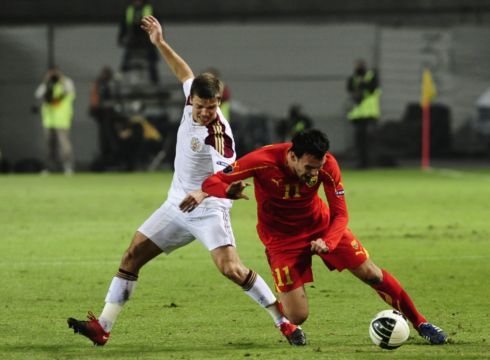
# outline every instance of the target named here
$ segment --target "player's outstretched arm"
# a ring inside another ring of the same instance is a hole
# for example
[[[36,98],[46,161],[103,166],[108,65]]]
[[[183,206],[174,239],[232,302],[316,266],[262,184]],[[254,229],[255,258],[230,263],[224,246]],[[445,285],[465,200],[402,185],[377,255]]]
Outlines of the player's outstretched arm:
[[[143,30],[147,32],[150,40],[158,49],[160,53],[172,71],[179,80],[182,83],[195,76],[189,66],[170,46],[164,39],[162,26],[156,18],[152,16],[144,16],[142,20],[141,27]]]

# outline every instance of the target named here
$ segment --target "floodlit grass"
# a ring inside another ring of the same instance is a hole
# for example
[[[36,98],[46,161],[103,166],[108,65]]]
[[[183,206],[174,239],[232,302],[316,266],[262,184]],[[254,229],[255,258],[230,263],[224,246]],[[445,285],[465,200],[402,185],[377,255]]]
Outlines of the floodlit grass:
[[[171,178],[171,173],[141,174],[77,174],[72,177],[55,176],[11,175],[0,177],[0,267],[1,275],[0,306],[0,359],[50,359],[54,358],[113,359],[234,359],[249,358],[272,359],[421,359],[488,358],[490,353],[490,288],[488,284],[490,245],[490,171],[458,172],[422,172],[414,170],[373,171],[345,171],[344,180],[350,213],[350,226],[369,251],[374,261],[391,272],[402,282],[421,312],[450,335],[451,343],[445,346],[430,346],[412,330],[412,336],[405,345],[394,351],[382,350],[372,345],[367,330],[369,322],[378,311],[388,308],[368,286],[362,284],[348,273],[329,272],[316,258],[314,263],[315,283],[307,286],[311,315],[303,327],[310,343],[302,349],[289,346],[273,326],[269,316],[215,269],[206,250],[197,242],[166,256],[159,257],[142,269],[136,291],[120,316],[107,345],[101,348],[93,348],[87,339],[73,333],[66,325],[66,317],[84,317],[88,309],[100,314],[108,285],[135,230],[164,200]],[[255,201],[237,201],[231,214],[239,251],[245,264],[259,272],[272,287],[272,281],[262,247],[255,232]]]

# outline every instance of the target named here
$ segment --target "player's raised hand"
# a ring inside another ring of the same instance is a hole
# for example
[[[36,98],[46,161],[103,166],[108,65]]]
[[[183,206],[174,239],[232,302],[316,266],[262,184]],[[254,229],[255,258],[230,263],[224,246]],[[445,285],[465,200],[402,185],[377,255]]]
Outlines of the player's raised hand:
[[[194,210],[207,196],[209,195],[201,190],[197,190],[189,193],[187,195],[184,199],[180,204],[179,207],[182,212],[190,212]]]
[[[318,239],[311,241],[311,251],[317,253],[327,253],[329,250],[328,246],[326,244],[323,239],[319,238]]]
[[[163,40],[163,30],[161,25],[157,19],[155,17],[151,16],[144,16],[141,23],[141,28],[148,33],[151,42],[156,46],[159,42]]]
[[[226,194],[228,198],[233,199],[242,199],[249,200],[249,198],[245,193],[244,195],[243,191],[246,187],[251,185],[251,184],[242,180],[237,181],[233,182],[227,187]]]

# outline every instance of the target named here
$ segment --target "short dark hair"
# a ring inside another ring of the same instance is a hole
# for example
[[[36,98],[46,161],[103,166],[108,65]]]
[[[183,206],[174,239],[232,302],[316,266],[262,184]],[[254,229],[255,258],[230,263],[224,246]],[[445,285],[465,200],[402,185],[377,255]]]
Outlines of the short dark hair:
[[[329,149],[330,144],[327,135],[320,131],[315,129],[311,129],[309,130],[303,131],[296,134],[292,139],[292,146],[290,150],[300,159],[304,154],[309,154],[320,160],[323,158]]]
[[[193,80],[190,91],[191,98],[196,95],[200,98],[205,99],[215,99],[213,98],[221,99],[223,91],[224,86],[222,82],[214,75],[208,72],[200,74]]]

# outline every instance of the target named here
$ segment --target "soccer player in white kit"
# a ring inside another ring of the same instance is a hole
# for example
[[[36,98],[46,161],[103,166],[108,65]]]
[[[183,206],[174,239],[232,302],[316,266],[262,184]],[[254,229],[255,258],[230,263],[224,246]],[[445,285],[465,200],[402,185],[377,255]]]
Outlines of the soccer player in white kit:
[[[235,161],[236,157],[233,136],[229,125],[219,108],[223,86],[220,80],[210,73],[204,73],[195,77],[190,67],[169,45],[164,39],[162,27],[156,18],[146,15],[142,21],[142,27],[148,34],[152,43],[156,46],[172,71],[183,85],[185,104],[182,119],[178,130],[176,147],[175,170],[167,200],[138,229],[122,258],[119,270],[112,280],[105,301],[105,305],[98,319],[89,311],[88,321],[69,318],[67,323],[74,331],[87,337],[96,345],[104,345],[107,341],[117,317],[134,290],[140,269],[146,263],[163,252],[167,254],[197,239],[209,250],[212,258],[220,272],[242,288],[246,294],[267,310],[273,319],[275,324],[292,345],[306,345],[305,334],[300,327],[290,323],[282,314],[275,296],[260,275],[244,266],[237,253],[229,216],[230,200],[210,197],[200,189],[203,181],[215,172],[222,170]]]

